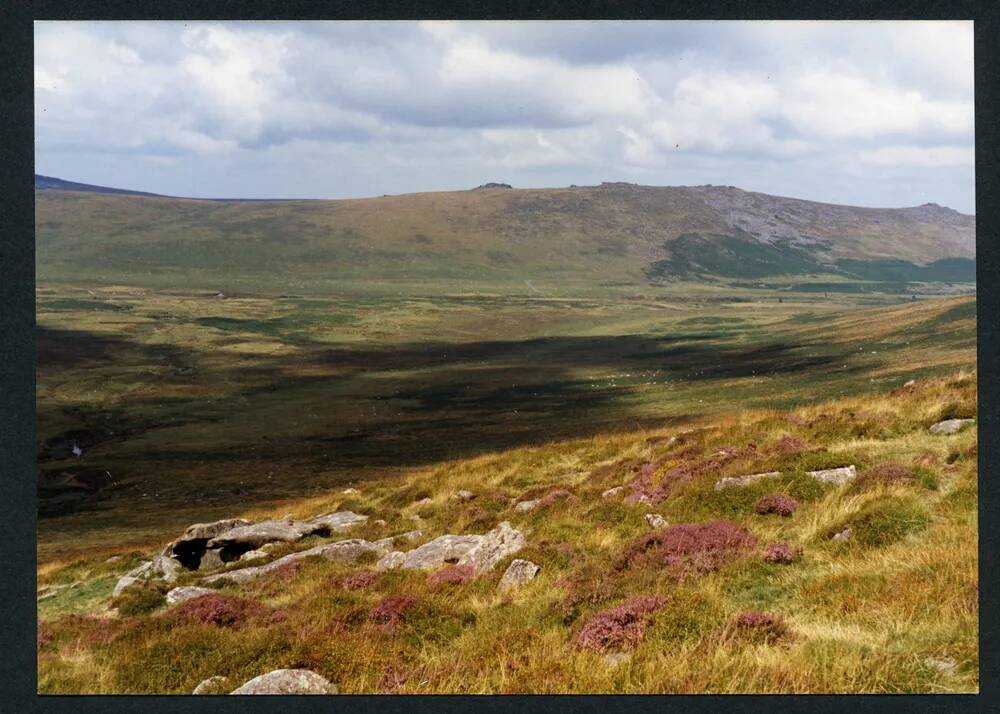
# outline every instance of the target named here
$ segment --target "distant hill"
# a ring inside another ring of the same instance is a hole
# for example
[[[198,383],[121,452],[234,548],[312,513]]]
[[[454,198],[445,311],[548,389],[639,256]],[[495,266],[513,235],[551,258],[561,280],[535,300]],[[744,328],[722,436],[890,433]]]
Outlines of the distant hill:
[[[487,183],[479,190],[409,194],[365,199],[252,201],[169,198],[36,176],[36,222],[39,280],[91,280],[143,285],[249,288],[264,290],[329,290],[348,283],[400,285],[444,281],[454,290],[510,285],[638,285],[681,279],[712,280],[756,279],[783,276],[824,276],[834,280],[974,281],[975,217],[933,204],[895,209],[851,207],[778,197],[722,186],[652,187],[621,183],[553,189],[515,189]]]
[[[160,194],[116,188],[81,183],[35,174],[34,179],[35,189],[41,191],[70,191],[94,193],[145,196],[156,196]]]

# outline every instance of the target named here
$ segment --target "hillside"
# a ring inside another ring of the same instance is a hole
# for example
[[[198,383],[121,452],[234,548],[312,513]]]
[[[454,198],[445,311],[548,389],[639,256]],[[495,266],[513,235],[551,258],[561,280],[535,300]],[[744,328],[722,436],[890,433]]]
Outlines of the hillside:
[[[273,669],[308,669],[343,693],[936,693],[978,691],[977,446],[975,427],[944,434],[929,428],[941,419],[976,415],[976,377],[967,371],[799,408],[718,414],[679,426],[601,434],[438,463],[266,508],[245,508],[232,502],[223,517],[248,520],[165,529],[143,550],[100,548],[72,562],[50,563],[40,570],[38,652],[41,693],[225,693]],[[208,561],[215,543],[223,543],[223,560]],[[752,482],[740,476],[772,472]]]
[[[301,290],[323,292],[354,285],[395,290],[427,290],[428,282],[442,281],[452,289],[555,290],[565,287],[595,290],[679,280],[733,280],[789,276],[830,281],[957,282],[974,280],[975,218],[935,205],[895,209],[857,208],[768,196],[728,187],[650,187],[621,184],[551,189],[510,189],[501,184],[487,184],[478,190],[415,194],[351,200],[255,201],[197,200],[43,188],[36,192],[37,269],[40,281],[70,281],[279,292]]]

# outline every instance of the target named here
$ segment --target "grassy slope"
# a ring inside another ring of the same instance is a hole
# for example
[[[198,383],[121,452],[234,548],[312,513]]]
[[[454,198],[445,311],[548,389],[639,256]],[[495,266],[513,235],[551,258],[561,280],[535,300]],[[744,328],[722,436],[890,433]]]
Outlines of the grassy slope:
[[[228,592],[275,609],[277,619],[250,617],[228,628],[181,620],[149,599],[149,613],[106,620],[92,613],[106,603],[115,576],[135,563],[136,553],[109,564],[102,553],[43,568],[42,581],[78,584],[40,601],[39,687],[42,692],[187,692],[208,675],[226,675],[234,685],[275,667],[308,667],[331,679],[345,692],[966,692],[978,689],[977,487],[975,429],[952,436],[928,435],[927,426],[942,417],[975,414],[975,373],[920,380],[912,387],[812,403],[793,411],[743,410],[694,419],[682,427],[619,431],[512,449],[410,469],[401,476],[362,483],[360,496],[329,493],[244,514],[259,518],[286,513],[302,517],[344,507],[373,516],[357,535],[370,538],[409,530],[416,520],[429,538],[445,532],[482,532],[505,518],[529,534],[524,556],[541,565],[541,574],[524,589],[504,598],[494,589],[505,565],[464,585],[433,589],[422,572],[387,572],[357,591],[338,587],[336,577],[371,567],[320,562]],[[802,558],[789,565],[766,565],[756,554],[734,559],[717,571],[699,575],[648,565],[620,572],[611,565],[633,539],[648,531],[642,515],[654,509],[673,524],[727,518],[751,529],[762,545],[781,540],[803,548]],[[632,596],[656,593],[669,597],[629,659],[617,668],[572,645],[572,636],[593,614]],[[656,461],[656,480],[673,468],[696,468],[726,446],[741,452],[680,485],[657,508],[601,499],[602,490],[631,481],[638,465]],[[848,463],[865,470],[886,462],[906,467],[915,478],[887,485],[865,479],[845,487],[819,487],[797,471]],[[765,609],[787,620],[793,637],[774,645],[734,637],[731,625],[738,612]],[[835,327],[837,335],[871,338],[871,330],[919,328],[927,317],[901,312],[844,318]],[[383,597],[404,594],[419,600],[396,630],[388,631],[369,622],[368,614]],[[711,484],[723,475],[782,469],[790,475],[745,491],[714,491]],[[770,491],[792,494],[804,504],[791,518],[754,515],[753,500]],[[529,514],[515,513],[509,499],[541,496],[556,487],[576,495]],[[802,440],[808,451],[794,454],[776,447],[784,436]],[[854,529],[853,541],[835,544],[827,535],[850,524]],[[463,487],[479,494],[471,503],[451,501],[448,495]],[[950,659],[958,666],[947,672],[932,667],[927,658]]]
[[[387,293],[412,291],[428,281],[447,282],[452,291],[531,283],[544,290],[602,293],[619,284],[644,285],[649,267],[666,257],[665,244],[683,234],[735,235],[726,211],[710,207],[696,190],[681,188],[582,188],[445,192],[331,201],[224,202],[48,191],[35,194],[39,280],[273,292],[334,292],[349,287]],[[830,242],[833,257],[866,259],[885,257],[921,262],[974,255],[974,224],[968,216],[952,221],[920,218],[915,209],[883,210],[840,207],[742,193],[763,204],[752,209],[769,221],[774,207],[766,202],[778,200],[782,216],[805,235]],[[798,260],[788,264],[805,270]]]

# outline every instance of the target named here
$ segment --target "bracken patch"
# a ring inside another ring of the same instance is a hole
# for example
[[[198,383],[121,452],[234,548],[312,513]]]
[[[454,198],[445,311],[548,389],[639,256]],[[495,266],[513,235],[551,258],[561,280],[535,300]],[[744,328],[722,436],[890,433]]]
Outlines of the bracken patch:
[[[643,638],[650,614],[666,605],[667,597],[657,595],[634,597],[615,607],[597,614],[582,626],[573,639],[576,647],[596,652],[620,651],[634,648]]]

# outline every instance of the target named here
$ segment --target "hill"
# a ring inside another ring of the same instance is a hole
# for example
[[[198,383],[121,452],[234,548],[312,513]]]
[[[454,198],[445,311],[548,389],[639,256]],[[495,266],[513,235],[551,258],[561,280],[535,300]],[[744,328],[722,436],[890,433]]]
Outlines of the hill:
[[[36,191],[66,191],[92,193],[142,196],[158,196],[158,194],[127,189],[109,187],[69,181],[63,179],[35,174],[34,183]]]
[[[525,290],[525,280],[533,289],[601,291],[618,286],[643,286],[677,280],[732,280],[789,277],[838,283],[937,281],[974,281],[975,217],[931,204],[912,208],[884,209],[838,206],[748,192],[731,187],[650,187],[616,183],[598,186],[549,189],[511,189],[492,183],[475,190],[336,200],[240,201],[185,199],[109,193],[101,190],[38,190],[36,196],[37,270],[41,281],[71,281],[282,292],[297,291],[329,292],[349,286],[397,291],[428,290],[428,282],[445,282],[454,290]]]

